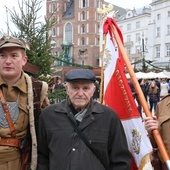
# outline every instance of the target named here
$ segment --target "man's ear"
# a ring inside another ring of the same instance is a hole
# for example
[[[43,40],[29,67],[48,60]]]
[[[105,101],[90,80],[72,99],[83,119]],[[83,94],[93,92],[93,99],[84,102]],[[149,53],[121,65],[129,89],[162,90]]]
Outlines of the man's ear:
[[[65,84],[65,88],[68,96],[68,86],[69,85]]]
[[[25,56],[23,58],[23,67],[27,62],[28,58],[29,57]]]
[[[96,88],[95,84],[94,86],[93,93],[95,92]]]

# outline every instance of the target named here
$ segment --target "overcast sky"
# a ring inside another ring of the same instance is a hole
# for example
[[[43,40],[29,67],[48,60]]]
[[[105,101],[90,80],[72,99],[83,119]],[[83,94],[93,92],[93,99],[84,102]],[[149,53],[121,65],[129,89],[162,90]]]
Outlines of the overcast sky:
[[[8,15],[9,27],[12,28],[14,30],[16,29],[10,21],[10,17],[8,12],[6,12],[6,7],[4,6],[6,6],[10,9],[14,8],[17,9],[18,7],[18,0],[1,0],[0,11],[0,31],[5,32],[3,33],[7,33],[7,27],[6,25],[7,21],[7,17]],[[133,9],[134,7],[136,8],[143,7],[150,4],[153,1],[151,0],[105,0],[105,1],[113,4],[124,8],[128,8]],[[40,17],[40,15],[44,16],[45,14],[45,12],[46,0],[43,0],[42,5],[42,14],[39,14]]]

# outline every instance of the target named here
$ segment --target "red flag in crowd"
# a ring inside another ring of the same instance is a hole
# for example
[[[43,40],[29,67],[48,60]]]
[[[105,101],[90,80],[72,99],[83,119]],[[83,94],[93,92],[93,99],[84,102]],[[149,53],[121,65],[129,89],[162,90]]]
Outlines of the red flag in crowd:
[[[114,25],[123,43],[123,37],[121,32],[113,18],[107,18],[104,23],[103,28],[103,33],[106,34],[106,45],[104,51],[104,59],[103,63],[104,67],[104,84],[103,103],[108,106],[114,109],[118,114],[122,122],[125,131],[129,149],[133,157],[137,167],[131,169],[135,170],[138,169],[142,169],[150,160],[149,155],[152,151],[152,147],[148,138],[146,131],[139,113],[133,96],[125,74],[124,67],[125,67],[123,59],[121,55],[122,55],[115,39],[112,33],[112,29],[111,25]]]

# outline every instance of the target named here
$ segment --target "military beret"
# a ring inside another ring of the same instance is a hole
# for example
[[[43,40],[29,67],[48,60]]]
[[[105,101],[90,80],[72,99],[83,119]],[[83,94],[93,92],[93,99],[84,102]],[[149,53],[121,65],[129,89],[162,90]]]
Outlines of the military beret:
[[[6,34],[0,39],[0,49],[6,47],[18,47],[22,48],[26,50],[26,48],[28,48],[26,41],[25,41],[22,39],[17,38],[10,36]]]
[[[95,82],[96,78],[94,73],[92,73],[94,72],[88,69],[74,69],[72,70],[67,73],[66,72],[65,79],[67,82],[82,81]]]

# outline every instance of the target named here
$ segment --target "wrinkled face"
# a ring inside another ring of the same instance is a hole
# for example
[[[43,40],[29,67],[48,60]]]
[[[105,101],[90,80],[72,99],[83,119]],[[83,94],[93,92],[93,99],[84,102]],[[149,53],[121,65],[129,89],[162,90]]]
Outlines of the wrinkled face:
[[[16,47],[9,47],[5,48],[2,48],[0,51],[0,73],[4,79],[8,80],[12,80],[16,79],[17,80],[19,76],[20,77],[22,69],[22,67],[26,64],[27,60],[27,57],[26,57],[23,49]]]
[[[68,95],[71,102],[75,108],[76,110],[80,110],[88,105],[88,104],[94,93],[96,87],[95,87],[94,83],[88,82],[70,82],[66,84],[66,90]]]

